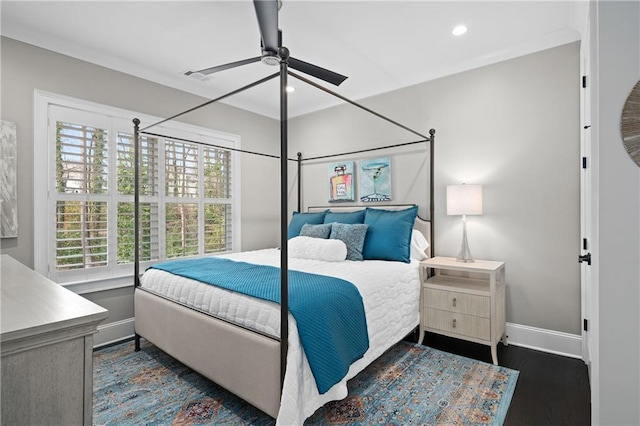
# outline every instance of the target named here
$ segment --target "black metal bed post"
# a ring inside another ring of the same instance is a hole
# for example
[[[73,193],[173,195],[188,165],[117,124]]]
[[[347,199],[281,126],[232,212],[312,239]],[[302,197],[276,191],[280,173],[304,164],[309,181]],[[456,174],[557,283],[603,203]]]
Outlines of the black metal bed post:
[[[288,224],[288,129],[287,77],[289,50],[285,47],[281,47],[279,53],[281,59],[280,64],[280,100],[281,144],[280,164],[281,172],[281,218],[280,216],[281,228],[280,260],[281,266],[281,313],[280,352],[281,396],[283,388],[286,370],[288,346],[288,242],[287,234]]]
[[[134,288],[139,286],[140,267],[139,264],[140,260],[139,255],[140,240],[139,230],[139,177],[139,157],[140,153],[139,140],[139,129],[140,121],[137,117],[133,119],[134,129],[134,211]],[[135,332],[134,341],[134,351],[140,351],[140,336]]]
[[[302,153],[298,151],[297,156],[297,212],[301,212],[302,205],[301,200],[301,173],[302,157]]]
[[[434,156],[435,150],[434,146],[435,136],[435,129],[429,129],[430,141],[430,218],[429,216],[430,224],[430,232],[431,256],[434,257],[435,255],[434,230],[434,204],[435,196],[434,192],[435,184],[435,172],[434,168],[435,164]]]

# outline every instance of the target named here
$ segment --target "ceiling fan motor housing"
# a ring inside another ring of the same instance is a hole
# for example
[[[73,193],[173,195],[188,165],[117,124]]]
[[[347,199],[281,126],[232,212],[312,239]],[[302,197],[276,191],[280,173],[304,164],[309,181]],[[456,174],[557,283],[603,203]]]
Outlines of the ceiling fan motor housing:
[[[263,54],[261,58],[262,63],[273,66],[279,64],[280,62],[280,57],[276,54],[272,52],[263,52]]]
[[[283,60],[287,60],[289,57],[289,51],[287,47],[280,46],[278,49],[278,54],[270,51],[263,50],[261,60],[264,64],[271,65],[277,65]]]

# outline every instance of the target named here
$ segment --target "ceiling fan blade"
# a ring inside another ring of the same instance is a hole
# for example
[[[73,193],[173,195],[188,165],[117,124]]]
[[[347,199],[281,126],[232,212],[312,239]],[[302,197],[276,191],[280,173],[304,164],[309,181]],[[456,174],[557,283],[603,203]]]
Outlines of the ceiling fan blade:
[[[277,0],[253,0],[264,49],[277,54],[280,47],[278,29],[278,4]]]
[[[290,57],[288,61],[290,67],[307,74],[325,81],[334,85],[339,86],[342,82],[348,78],[348,77],[342,75],[326,69],[306,62],[301,60]]]
[[[192,74],[197,73],[207,75],[229,69],[260,61],[262,57],[256,57],[234,62],[212,67],[205,69],[197,71],[189,71],[184,74],[188,76]]]

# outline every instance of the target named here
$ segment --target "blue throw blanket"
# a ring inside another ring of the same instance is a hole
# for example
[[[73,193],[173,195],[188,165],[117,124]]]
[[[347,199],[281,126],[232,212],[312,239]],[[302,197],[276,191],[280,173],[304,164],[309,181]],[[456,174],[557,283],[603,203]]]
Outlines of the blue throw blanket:
[[[369,346],[367,326],[361,295],[355,286],[350,282],[337,278],[289,270],[289,310],[296,320],[299,336],[316,382],[320,394],[327,392],[332,386],[344,378],[351,364],[362,357]],[[272,266],[258,265],[221,258],[201,258],[195,259],[164,262],[151,267],[244,294],[273,302],[280,303],[280,269]]]

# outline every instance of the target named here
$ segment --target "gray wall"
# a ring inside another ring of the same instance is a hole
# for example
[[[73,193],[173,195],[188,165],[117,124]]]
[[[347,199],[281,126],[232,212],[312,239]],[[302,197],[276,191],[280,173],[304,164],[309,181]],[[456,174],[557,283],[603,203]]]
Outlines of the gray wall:
[[[509,322],[579,335],[581,327],[579,249],[580,236],[579,137],[579,43],[563,46],[428,82],[361,101],[366,106],[423,133],[432,127],[436,129],[435,156],[436,169],[435,182],[436,255],[456,256],[462,239],[460,217],[446,217],[445,188],[449,184],[475,183],[484,185],[484,216],[469,216],[468,227],[470,249],[475,258],[505,260],[507,267],[507,318]],[[291,154],[300,151],[307,157],[419,139],[347,105],[343,105],[291,120]],[[428,150],[416,147],[392,155],[394,203],[419,203],[421,215],[428,216]],[[327,204],[327,163],[333,159],[303,167],[303,206]],[[350,157],[357,159],[386,154],[382,152]]]
[[[19,232],[18,238],[0,240],[2,252],[32,268],[34,260],[33,233],[33,106],[34,88],[146,114],[166,117],[207,101],[202,98],[144,80],[3,37],[1,41],[1,63],[2,119],[16,122],[18,135],[18,200]],[[242,249],[247,250],[275,246],[279,243],[279,164],[277,160],[247,155],[241,155],[242,179],[241,186],[242,230]],[[242,148],[275,154],[279,152],[279,125],[277,121],[223,104],[216,104],[185,116],[181,121],[240,135]],[[133,317],[131,291],[120,290],[87,296],[97,301],[104,301],[104,306],[112,312],[108,322]]]
[[[580,306],[579,270],[575,260],[579,248],[578,133],[578,44],[573,44],[440,79],[362,101],[368,106],[423,133],[436,128],[436,242],[439,255],[457,255],[461,238],[460,218],[446,217],[444,206],[444,186],[464,182],[485,184],[485,215],[469,219],[470,247],[475,258],[501,259],[507,261],[508,281],[507,320],[514,323],[579,334]],[[191,95],[15,41],[2,38],[2,97],[3,119],[17,121],[19,135],[18,192],[21,227],[19,239],[2,241],[2,251],[33,267],[32,202],[29,195],[33,184],[32,97],[36,88],[164,117],[203,101]],[[291,120],[291,155],[300,150],[307,156],[419,139],[352,107],[342,106]],[[250,172],[266,165],[265,160],[243,156],[242,208],[243,212],[243,250],[278,245],[278,182]],[[265,143],[277,153],[278,124],[272,120],[220,104],[213,110],[189,115],[189,122],[241,135],[243,148],[263,150]],[[421,216],[428,216],[428,155],[424,147],[402,149],[392,160],[395,202],[418,202]],[[326,162],[304,167],[304,205],[326,204]],[[130,316],[130,291],[122,290],[88,296],[113,311],[112,322]],[[272,176],[279,174],[274,160]],[[294,190],[290,202],[295,205]]]
[[[640,170],[628,156],[623,147],[620,132],[620,115],[625,101],[631,89],[640,79],[640,2],[612,2],[604,1],[597,4],[596,16],[591,28],[595,33],[591,54],[598,63],[595,70],[597,81],[594,115],[599,160],[598,169],[599,200],[598,221],[600,245],[597,256],[594,260],[598,277],[597,301],[598,305],[599,366],[594,371],[600,401],[596,401],[599,418],[594,418],[594,424],[609,425],[640,425],[640,211]]]

